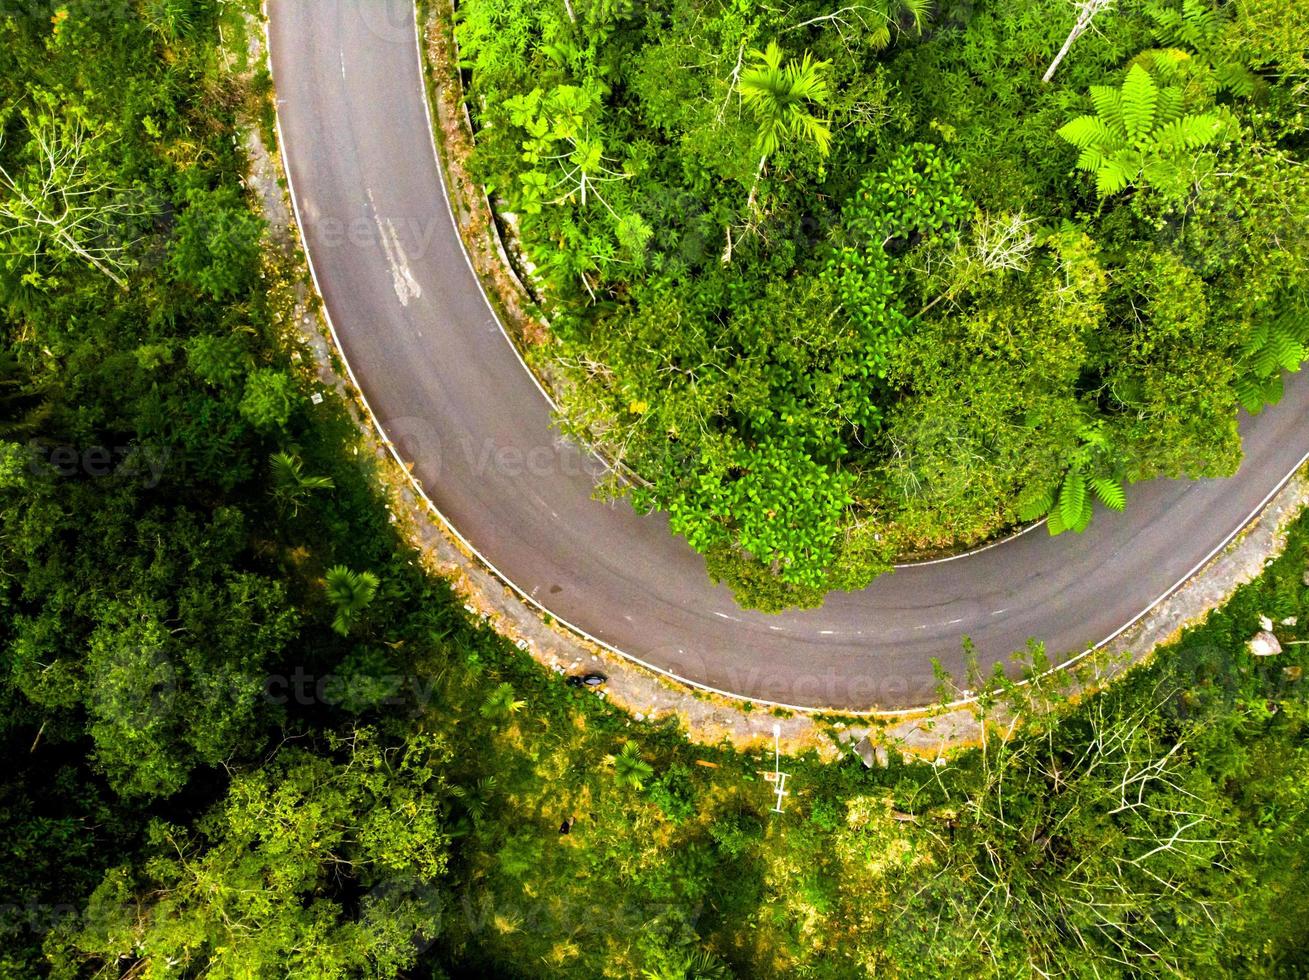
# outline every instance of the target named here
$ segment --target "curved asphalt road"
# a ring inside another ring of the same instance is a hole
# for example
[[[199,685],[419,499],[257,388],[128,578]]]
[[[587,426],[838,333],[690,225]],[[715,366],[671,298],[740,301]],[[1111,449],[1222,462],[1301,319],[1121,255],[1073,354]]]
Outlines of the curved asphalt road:
[[[284,155],[309,256],[340,346],[379,424],[441,513],[507,580],[560,619],[635,659],[706,687],[791,706],[851,709],[904,708],[934,701],[933,658],[963,677],[962,636],[972,637],[985,668],[1038,637],[1053,655],[1078,653],[1118,632],[1174,587],[1246,523],[1307,455],[1309,384],[1293,384],[1280,407],[1244,424],[1246,459],[1238,476],[1228,481],[1159,482],[1133,487],[1125,515],[1101,513],[1086,535],[1052,538],[1040,531],[964,558],[898,570],[860,593],[832,595],[822,609],[772,616],[742,611],[726,589],[709,584],[702,560],[669,531],[663,516],[637,516],[625,502],[602,504],[590,496],[601,464],[558,439],[551,426],[551,408],[497,324],[466,259],[452,222],[429,128],[411,0],[271,0],[269,32]]]

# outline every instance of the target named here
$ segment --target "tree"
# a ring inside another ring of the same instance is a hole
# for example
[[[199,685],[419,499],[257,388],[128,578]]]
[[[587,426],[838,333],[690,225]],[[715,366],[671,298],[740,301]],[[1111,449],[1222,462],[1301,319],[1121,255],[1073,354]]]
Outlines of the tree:
[[[249,357],[239,336],[234,334],[218,335],[207,334],[192,338],[185,343],[187,366],[205,383],[218,387],[230,386],[243,379],[249,371]]]
[[[285,371],[278,368],[265,367],[256,369],[246,375],[243,395],[239,405],[240,414],[259,430],[271,430],[283,428],[300,402],[294,378]]]
[[[927,889],[924,898],[939,910],[943,905],[968,922],[974,943],[1017,961],[1005,974],[1064,975],[1070,963],[1094,975],[1186,974],[1179,964],[1193,947],[1185,923],[1215,922],[1228,898],[1211,887],[1217,874],[1232,867],[1234,828],[1223,798],[1187,758],[1195,732],[1171,735],[1150,722],[1156,711],[1178,692],[1155,688],[1124,705],[1100,695],[1081,712],[1077,722],[1052,727],[1033,720],[1036,730],[1024,735],[983,724],[983,743],[960,787],[951,793],[958,807],[958,828],[949,836],[947,860],[959,879],[975,883],[962,891]]]
[[[891,383],[904,385],[910,392],[889,414],[885,437],[891,448],[883,470],[897,507],[892,523],[903,539],[919,547],[939,546],[943,532],[957,541],[977,539],[992,523],[1000,499],[1008,521],[1014,520],[1013,500],[1036,481],[1045,488],[1062,477],[1088,418],[1078,390],[1090,343],[1103,323],[1109,278],[1092,239],[1070,223],[1049,237],[1027,274],[997,283],[981,304],[962,315],[922,320],[892,358]]]
[[[103,624],[91,634],[86,665],[91,736],[96,744],[97,763],[120,793],[132,796],[170,795],[184,786],[192,761],[181,746],[184,721],[178,704],[182,695],[176,641],[164,623],[157,604],[138,603],[132,605],[116,604],[104,613]]]
[[[204,295],[220,300],[235,296],[248,289],[258,276],[260,243],[263,229],[262,222],[244,204],[239,194],[232,188],[209,189],[197,186],[187,192],[186,207],[178,219],[168,258],[169,265],[176,279]]]
[[[35,107],[21,111],[28,138],[20,158],[25,164],[14,171],[0,164],[0,243],[0,254],[8,257],[10,268],[21,273],[24,282],[35,285],[43,280],[42,266],[44,257],[67,258],[80,259],[110,279],[121,289],[127,289],[128,251],[132,226],[147,210],[118,183],[103,162],[112,152],[113,139],[98,138],[80,114],[61,109],[55,96],[36,92]],[[0,132],[0,150],[4,149],[4,135]]]
[[[811,113],[810,107],[825,105],[829,93],[823,74],[830,64],[825,61],[815,61],[807,51],[798,63],[793,59],[785,63],[785,55],[776,41],[771,41],[765,50],[751,52],[758,64],[741,74],[737,85],[743,101],[756,118],[757,130],[755,145],[760,157],[751,194],[751,202],[767,161],[786,141],[807,141],[813,144],[821,155],[826,156],[830,150],[831,132],[827,122]]]
[[[299,513],[299,508],[310,495],[318,491],[333,489],[335,485],[331,477],[310,475],[304,472],[302,462],[299,457],[283,451],[278,451],[270,456],[270,466],[273,483],[272,492],[274,499],[293,516]]]
[[[1103,428],[1091,426],[1082,430],[1080,444],[1071,456],[1066,470],[1052,488],[1047,484],[1037,483],[1020,498],[1017,508],[1018,519],[1029,521],[1048,515],[1047,528],[1052,536],[1070,530],[1080,534],[1088,528],[1093,518],[1093,500],[1098,499],[1109,509],[1120,512],[1125,508],[1126,498],[1121,476],[1115,470],[1110,446]]]
[[[1098,195],[1107,198],[1134,184],[1149,185],[1170,197],[1182,197],[1203,170],[1208,160],[1195,152],[1215,144],[1227,130],[1227,121],[1221,112],[1185,113],[1183,90],[1175,85],[1160,86],[1151,73],[1139,63],[1131,67],[1120,89],[1092,85],[1090,92],[1097,114],[1080,116],[1062,127],[1057,135],[1081,150],[1076,167],[1096,175]]]
[[[108,964],[107,970],[154,976],[181,972],[230,979],[292,974],[323,979],[361,975],[393,976],[415,961],[420,944],[437,934],[444,900],[439,879],[447,868],[449,839],[444,820],[446,745],[437,735],[414,735],[400,745],[389,745],[368,728],[328,737],[325,754],[287,746],[264,768],[235,774],[225,796],[191,830],[161,821],[150,824],[146,862],[111,869],[91,899],[86,916],[70,927],[68,953]]]
[[[516,699],[513,685],[507,682],[503,682],[493,689],[479,709],[481,715],[485,718],[495,720],[506,718],[522,710],[526,705],[526,700]]]
[[[653,773],[653,767],[641,757],[639,744],[630,741],[625,743],[618,753],[607,756],[607,760],[615,769],[615,781],[618,785],[629,787],[638,791],[642,789],[645,782]]]
[[[673,532],[685,535],[690,544],[701,551],[730,541],[773,571],[782,581],[798,585],[820,586],[825,579],[844,511],[852,501],[853,474],[823,463],[802,449],[771,441],[755,446],[740,445],[702,461],[698,482],[681,490],[667,503]]]
[[[362,611],[371,604],[380,585],[378,577],[370,571],[356,572],[343,565],[337,565],[328,570],[325,576],[325,585],[328,599],[336,610],[332,625],[334,630],[342,635],[347,635]]]
[[[605,182],[624,180],[629,176],[611,166],[617,162],[606,154],[597,118],[601,107],[601,89],[597,82],[581,86],[558,85],[547,94],[540,88],[507,100],[505,106],[513,124],[527,131],[528,137],[523,143],[523,160],[535,168],[520,177],[520,193],[526,213],[537,213],[545,203],[556,205],[576,200],[583,209],[593,197],[612,212],[597,186]]]

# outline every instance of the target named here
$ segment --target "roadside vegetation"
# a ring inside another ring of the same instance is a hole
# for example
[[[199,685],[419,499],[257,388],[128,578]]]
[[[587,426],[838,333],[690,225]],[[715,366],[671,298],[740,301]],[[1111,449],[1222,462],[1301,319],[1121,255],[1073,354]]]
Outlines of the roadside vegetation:
[[[758,977],[1297,976],[1309,956],[1309,582],[1309,518],[1296,524],[1284,555],[1206,624],[1102,695],[1067,705],[1053,688],[1031,692],[1040,707],[1008,743],[997,738],[940,766],[893,758],[887,768],[795,758],[784,814],[769,813],[771,756],[692,746],[673,725],[639,722],[544,670],[472,616],[400,537],[345,407],[330,391],[320,403],[288,319],[299,273],[272,247],[242,180],[247,164],[239,127],[264,117],[268,80],[241,62],[248,10],[215,0],[30,3],[0,14],[0,491],[0,978],[123,978]],[[1284,652],[1255,658],[1245,643],[1268,617]],[[775,154],[760,181],[760,207],[774,195]]]
[[[1309,104],[1309,13],[1297,0],[1165,0],[1119,5],[1098,1],[789,3],[462,0],[456,30],[479,138],[474,162],[515,236],[556,342],[535,352],[562,381],[564,421],[649,481],[629,493],[636,508],[659,508],[746,606],[817,605],[828,590],[861,588],[898,558],[965,547],[1042,516],[1053,533],[1085,530],[1097,505],[1122,510],[1133,482],[1158,476],[1223,477],[1239,465],[1238,409],[1257,411],[1279,396],[1284,372],[1298,370],[1309,342],[1305,105]]]

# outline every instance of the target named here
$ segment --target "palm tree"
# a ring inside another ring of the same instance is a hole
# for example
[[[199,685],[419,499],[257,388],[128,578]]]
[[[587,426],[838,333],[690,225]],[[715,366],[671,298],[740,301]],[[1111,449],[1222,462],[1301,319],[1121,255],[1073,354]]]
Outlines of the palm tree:
[[[490,719],[504,718],[516,713],[526,706],[526,700],[515,699],[513,686],[507,682],[498,685],[490,694],[480,708],[480,712],[483,717]]]
[[[269,458],[273,482],[272,495],[279,505],[288,508],[292,516],[298,513],[299,506],[311,492],[335,488],[331,477],[306,475],[303,471],[303,465],[299,457],[284,451],[278,451]]]
[[[626,742],[619,754],[607,756],[607,760],[615,767],[615,781],[621,786],[629,786],[638,791],[643,788],[644,783],[653,773],[653,767],[641,757],[639,748],[634,742]]]
[[[727,964],[710,951],[702,949],[688,949],[669,959],[667,963],[645,971],[645,980],[732,980],[733,975]]]
[[[794,59],[787,61],[779,45],[773,40],[765,50],[752,52],[758,63],[740,76],[738,86],[743,100],[755,116],[758,125],[756,143],[760,159],[750,199],[753,204],[757,185],[768,159],[786,140],[809,140],[825,156],[830,151],[831,131],[826,121],[809,112],[811,106],[825,104],[829,90],[822,75],[830,62],[815,61],[807,51],[797,63]]]
[[[325,577],[325,584],[328,598],[336,610],[332,626],[335,631],[344,636],[348,634],[356,618],[372,601],[380,584],[378,577],[370,571],[355,572],[343,565],[338,565],[328,570]]]
[[[497,777],[494,774],[479,778],[471,785],[458,785],[450,787],[450,793],[457,800],[465,816],[457,821],[452,836],[464,836],[471,832],[476,834],[481,832],[490,801],[497,784]]]

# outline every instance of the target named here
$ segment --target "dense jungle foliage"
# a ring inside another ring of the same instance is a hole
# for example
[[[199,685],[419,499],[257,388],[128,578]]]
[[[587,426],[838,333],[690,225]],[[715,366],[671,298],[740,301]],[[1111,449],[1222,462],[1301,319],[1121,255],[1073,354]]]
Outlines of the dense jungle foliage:
[[[1047,513],[1053,533],[1086,528],[1095,503],[1121,510],[1127,484],[1154,476],[1228,476],[1241,459],[1237,414],[1277,399],[1285,370],[1298,370],[1309,341],[1305,106],[1309,105],[1309,7],[1296,0],[1084,0],[871,0],[764,4],[743,0],[462,0],[457,34],[478,127],[477,168],[511,219],[557,344],[538,352],[562,378],[566,423],[649,481],[630,493],[634,506],[658,508],[749,606],[816,605],[827,590],[861,588],[897,558],[969,545]],[[1081,14],[1094,18],[1047,82],[1042,79]]]
[[[243,61],[255,5],[209,0],[40,1],[0,10],[0,776],[0,978],[128,978],[752,977],[1298,976],[1309,959],[1309,584],[1309,520],[1300,520],[1283,557],[1204,626],[1102,695],[1034,719],[1016,738],[935,766],[905,760],[867,771],[858,760],[787,759],[793,793],[780,816],[760,772],[772,757],[690,745],[673,723],[639,722],[545,670],[476,620],[400,538],[346,407],[332,392],[318,405],[308,356],[289,329],[299,271],[270,240],[242,180],[248,163],[240,129],[267,117],[268,77]],[[1265,616],[1274,620],[1286,652],[1255,659],[1244,643]]]

